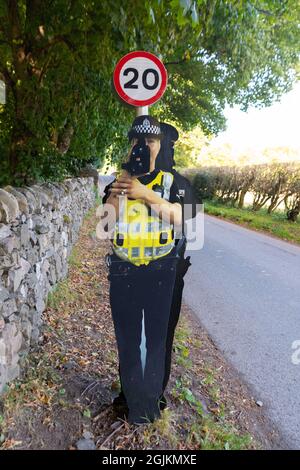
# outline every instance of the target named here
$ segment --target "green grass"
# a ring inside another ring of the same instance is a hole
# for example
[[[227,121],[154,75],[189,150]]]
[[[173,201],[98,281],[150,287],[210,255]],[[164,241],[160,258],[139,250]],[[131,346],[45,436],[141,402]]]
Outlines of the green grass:
[[[70,254],[68,258],[68,262],[69,266],[80,267],[81,267],[81,256],[79,250],[79,248],[75,246],[73,246]]]
[[[270,233],[282,239],[295,242],[300,244],[300,219],[296,222],[291,222],[286,219],[286,215],[281,211],[276,211],[272,214],[268,214],[266,209],[262,209],[256,212],[255,212],[248,208],[239,209],[214,201],[210,201],[206,200],[204,203],[204,211],[208,214],[225,218],[237,223],[248,226],[250,228]]]
[[[11,414],[12,410],[16,410],[17,408],[37,402],[44,404],[49,405],[57,395],[61,384],[61,378],[53,366],[48,355],[40,353],[32,353],[23,359],[23,376],[6,385],[1,397],[3,402],[4,410],[4,414]],[[5,427],[5,415],[0,418],[0,426]],[[58,352],[52,354],[58,358]]]
[[[66,304],[76,301],[78,296],[76,292],[75,293],[69,285],[67,278],[58,282],[53,289],[48,295],[47,300],[47,307],[58,309],[63,306],[66,306]]]
[[[250,434],[240,435],[233,431],[232,426],[222,422],[223,423],[216,422],[209,416],[202,417],[202,426],[200,427],[197,421],[190,425],[188,443],[198,444],[201,450],[247,450],[251,444],[252,440]]]

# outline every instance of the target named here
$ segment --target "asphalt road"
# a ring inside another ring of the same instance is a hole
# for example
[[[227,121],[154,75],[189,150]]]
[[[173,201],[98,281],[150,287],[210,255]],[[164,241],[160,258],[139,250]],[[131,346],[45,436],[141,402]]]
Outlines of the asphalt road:
[[[204,234],[204,247],[198,251],[190,251],[192,265],[185,277],[184,302],[192,308],[224,356],[236,369],[245,382],[250,386],[256,400],[263,402],[264,409],[284,436],[289,447],[293,449],[300,449],[300,247],[219,219],[205,215]]]

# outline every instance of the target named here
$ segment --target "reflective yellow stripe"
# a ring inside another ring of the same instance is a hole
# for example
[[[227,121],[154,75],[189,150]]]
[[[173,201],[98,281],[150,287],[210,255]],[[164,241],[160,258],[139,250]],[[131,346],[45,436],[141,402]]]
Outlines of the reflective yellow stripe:
[[[175,244],[173,236],[173,225],[168,223],[156,216],[154,211],[150,212],[147,205],[141,200],[128,200],[126,196],[121,196],[119,203],[119,220],[116,224],[114,235],[113,248],[115,252],[119,257],[128,261],[136,265],[147,264],[151,261],[161,257],[170,252]],[[154,180],[146,186],[151,188],[156,184],[161,185],[163,179],[164,193],[163,198],[169,199],[169,194],[173,179],[173,174],[160,171]]]

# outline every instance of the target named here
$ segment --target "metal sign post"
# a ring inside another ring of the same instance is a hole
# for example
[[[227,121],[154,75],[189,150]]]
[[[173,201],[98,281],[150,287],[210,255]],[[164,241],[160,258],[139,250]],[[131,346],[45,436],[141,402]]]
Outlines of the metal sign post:
[[[148,115],[149,110],[148,112],[149,107],[148,106],[145,106],[141,107],[136,107],[136,116],[147,115]]]

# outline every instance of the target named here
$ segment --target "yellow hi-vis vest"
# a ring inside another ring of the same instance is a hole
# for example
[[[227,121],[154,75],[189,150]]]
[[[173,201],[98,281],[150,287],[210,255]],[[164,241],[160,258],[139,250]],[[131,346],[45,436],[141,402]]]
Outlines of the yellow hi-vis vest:
[[[124,260],[128,261],[137,266],[144,265],[148,265],[150,261],[163,257],[171,251],[175,244],[174,229],[172,225],[159,218],[158,214],[152,209],[141,199],[130,200],[125,196],[120,196],[119,201],[119,219],[115,226],[113,240],[113,250],[117,256]],[[152,189],[154,185],[159,185],[163,187],[163,198],[169,200],[170,194],[170,189],[174,178],[171,173],[160,171],[151,183],[146,184],[147,187]]]

